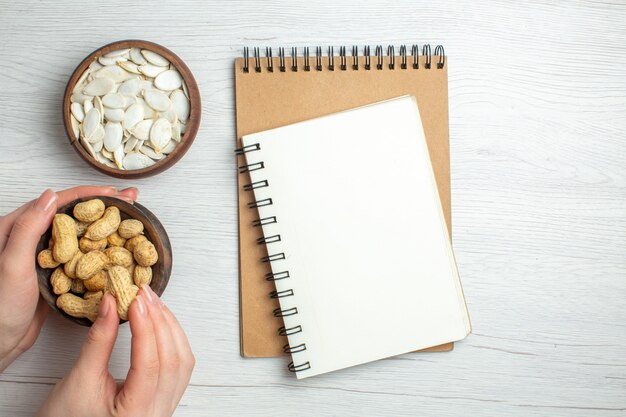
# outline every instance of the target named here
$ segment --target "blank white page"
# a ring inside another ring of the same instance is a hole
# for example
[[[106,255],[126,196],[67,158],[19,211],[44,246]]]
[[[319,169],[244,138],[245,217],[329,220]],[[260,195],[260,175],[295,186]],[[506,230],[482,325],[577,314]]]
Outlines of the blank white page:
[[[280,241],[267,244],[268,254],[286,257],[271,262],[273,274],[288,272],[289,277],[274,281],[278,291],[286,295],[279,299],[282,310],[298,313],[284,317],[285,327],[296,332],[288,337],[290,346],[307,349],[292,354],[293,363],[302,367],[297,376],[303,378],[464,338],[471,329],[459,278],[438,194],[415,98],[406,96],[243,137],[243,144],[253,150],[258,143],[260,149],[246,152],[247,163],[264,166],[250,172],[252,182],[265,186],[253,189],[257,201],[271,199],[271,203],[258,208],[260,217],[277,221],[262,226],[265,238],[280,236]]]

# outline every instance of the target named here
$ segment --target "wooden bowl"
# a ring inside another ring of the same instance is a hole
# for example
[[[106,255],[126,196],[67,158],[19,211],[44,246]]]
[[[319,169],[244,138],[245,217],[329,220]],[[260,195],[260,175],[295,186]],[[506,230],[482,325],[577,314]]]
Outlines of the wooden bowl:
[[[63,117],[65,129],[71,144],[77,153],[91,166],[101,172],[114,177],[130,179],[145,178],[163,172],[179,161],[192,145],[200,125],[201,117],[201,99],[197,83],[190,70],[187,66],[178,56],[168,49],[155,43],[141,40],[124,40],[111,43],[98,49],[85,58],[76,68],[67,83],[63,99]],[[71,124],[71,113],[70,109],[72,92],[79,78],[94,60],[112,51],[134,47],[154,51],[169,60],[176,68],[181,75],[187,87],[190,103],[190,113],[186,130],[179,144],[168,156],[149,167],[136,170],[120,170],[100,163],[86,151],[75,136]]]
[[[156,264],[152,266],[153,276],[150,287],[160,297],[168,284],[172,268],[172,254],[171,245],[167,233],[155,215],[139,203],[130,204],[122,200],[110,197],[100,196],[94,196],[75,200],[59,209],[58,212],[73,216],[73,209],[75,205],[81,202],[97,198],[103,201],[107,207],[112,206],[118,207],[122,220],[130,218],[140,220],[144,225],[144,234],[154,245],[158,253],[159,258]],[[40,293],[54,311],[58,312],[75,323],[85,326],[91,326],[92,322],[85,318],[78,318],[68,315],[56,306],[57,295],[52,290],[50,279],[54,269],[42,269],[37,263],[36,268]],[[36,254],[47,247],[52,234],[52,226],[42,237],[37,246]]]

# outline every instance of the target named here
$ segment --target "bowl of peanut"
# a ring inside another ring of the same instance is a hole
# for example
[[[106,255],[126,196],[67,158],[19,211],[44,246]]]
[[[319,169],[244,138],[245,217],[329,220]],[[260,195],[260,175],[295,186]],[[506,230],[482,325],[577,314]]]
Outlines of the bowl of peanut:
[[[159,297],[167,286],[172,268],[172,254],[170,241],[164,228],[155,215],[139,203],[130,204],[116,198],[101,196],[78,199],[59,209],[50,228],[42,237],[37,247],[37,273],[40,292],[51,308],[77,324],[90,327],[97,317],[101,299],[105,292],[109,292],[116,298],[118,314],[123,322],[127,320],[129,308],[141,285],[148,285]]]

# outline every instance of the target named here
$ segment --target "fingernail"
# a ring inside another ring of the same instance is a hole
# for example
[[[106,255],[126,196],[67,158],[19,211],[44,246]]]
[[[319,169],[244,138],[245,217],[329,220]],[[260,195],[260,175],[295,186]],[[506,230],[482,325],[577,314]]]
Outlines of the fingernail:
[[[57,200],[58,197],[56,193],[50,189],[46,189],[42,194],[36,201],[34,206],[38,209],[44,212],[49,211],[52,206]]]
[[[137,188],[133,187],[129,187],[124,189],[118,192],[122,193],[133,190],[135,190],[135,191],[137,195],[139,194],[139,190]]]
[[[137,303],[139,311],[140,314],[143,315],[145,314],[146,310],[143,300],[142,301],[141,297],[137,297],[135,300]]]
[[[106,293],[101,302],[99,316],[104,318],[105,317],[106,317],[110,309],[110,303],[108,302],[108,298]]]
[[[142,287],[143,293],[147,299],[149,303],[154,304],[155,302],[155,295],[152,291],[150,287],[147,285],[143,285]]]

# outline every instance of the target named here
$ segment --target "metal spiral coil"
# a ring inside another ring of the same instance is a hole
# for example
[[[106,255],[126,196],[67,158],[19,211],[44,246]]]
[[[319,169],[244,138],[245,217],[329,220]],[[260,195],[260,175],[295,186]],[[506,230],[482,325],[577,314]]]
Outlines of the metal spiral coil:
[[[400,45],[398,57],[394,45],[387,45],[387,53],[388,65],[384,68],[384,50],[382,45],[375,46],[374,53],[376,70],[404,70],[411,68],[416,70],[420,68],[420,56],[422,56],[425,69],[444,69],[446,64],[446,56],[442,45],[436,45],[433,54],[430,44],[422,45],[421,55],[418,44],[412,44],[410,53],[412,60],[410,67],[408,62],[407,45]],[[266,68],[262,66],[262,59],[259,47],[254,47],[252,59],[248,47],[244,47],[242,72],[250,74],[251,62],[254,58],[254,72],[259,73],[265,71],[274,73],[274,62],[273,51],[271,47],[265,47]],[[352,49],[352,64],[349,69],[356,71],[362,68],[366,70],[372,70],[372,61],[371,48],[368,44],[364,46],[360,55],[358,46],[354,45]],[[323,48],[316,45],[314,69],[317,73],[326,70],[335,72],[335,46],[327,46],[326,58],[328,65],[324,68]],[[278,47],[278,67],[280,72],[285,72],[289,69],[293,72],[298,72],[298,47],[291,47],[291,58],[285,56],[285,48]],[[344,71],[349,70],[346,46],[339,46],[339,70]],[[303,47],[302,54],[304,65],[304,71],[311,72],[311,66],[310,47]],[[400,61],[400,66],[396,66],[396,56]],[[359,56],[363,56],[363,65],[359,60]],[[287,59],[291,59],[291,66],[287,65]],[[433,55],[436,60],[433,66]]]

